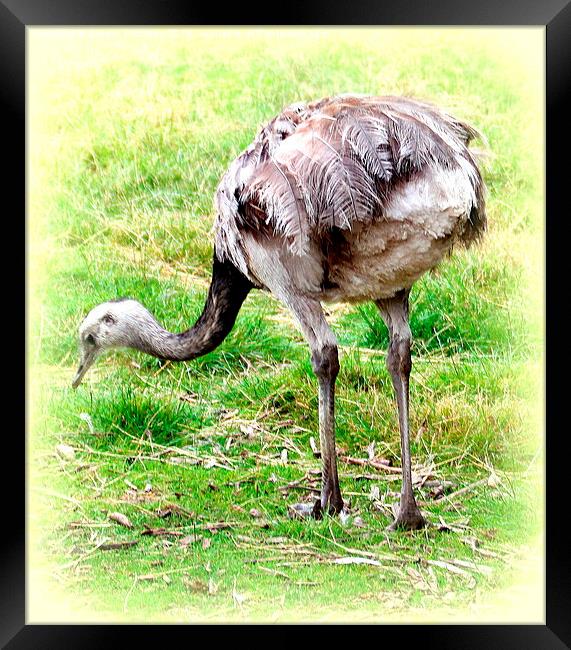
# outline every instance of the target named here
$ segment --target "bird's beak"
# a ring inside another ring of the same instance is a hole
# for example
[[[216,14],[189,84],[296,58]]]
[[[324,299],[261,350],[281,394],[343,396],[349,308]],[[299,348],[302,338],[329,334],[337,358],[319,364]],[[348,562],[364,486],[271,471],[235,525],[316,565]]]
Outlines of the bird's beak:
[[[72,387],[75,389],[79,386],[85,374],[95,359],[96,355],[96,349],[94,348],[86,352],[82,353],[81,357],[80,364],[75,377],[72,383]]]

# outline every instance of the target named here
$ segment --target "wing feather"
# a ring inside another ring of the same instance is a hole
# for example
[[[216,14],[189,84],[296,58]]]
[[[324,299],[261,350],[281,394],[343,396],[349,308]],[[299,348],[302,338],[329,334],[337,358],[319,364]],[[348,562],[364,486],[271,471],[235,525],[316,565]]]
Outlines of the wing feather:
[[[240,231],[245,227],[260,230],[266,227],[280,233],[287,241],[292,251],[303,253],[312,237],[332,228],[350,229],[353,223],[382,218],[384,205],[395,183],[430,166],[460,168],[470,180],[473,190],[472,206],[465,239],[476,238],[485,227],[483,182],[474,157],[467,147],[470,140],[480,135],[476,130],[429,104],[407,98],[343,96],[290,106],[262,129],[250,147],[234,161],[223,178],[216,194],[217,222],[217,245],[233,259],[232,248],[237,250],[236,257],[240,258]]]

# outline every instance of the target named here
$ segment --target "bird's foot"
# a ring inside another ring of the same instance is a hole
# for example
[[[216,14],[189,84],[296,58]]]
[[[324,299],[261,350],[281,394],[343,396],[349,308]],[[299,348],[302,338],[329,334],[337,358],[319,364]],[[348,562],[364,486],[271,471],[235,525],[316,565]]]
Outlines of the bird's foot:
[[[416,530],[424,528],[427,524],[427,522],[421,513],[415,502],[413,502],[404,506],[401,504],[397,518],[387,528],[388,531],[404,530]]]
[[[317,518],[314,513],[315,507],[315,503],[298,503],[294,504],[291,504],[288,506],[290,518],[294,518],[304,519],[311,518]]]
[[[322,499],[320,498],[311,503],[301,503],[289,505],[290,515],[295,518],[312,518],[318,520],[323,518],[324,509],[322,505]],[[328,514],[332,516],[340,515],[342,519],[347,516],[347,510],[344,506],[343,501],[340,496],[336,499],[331,498],[326,506]]]

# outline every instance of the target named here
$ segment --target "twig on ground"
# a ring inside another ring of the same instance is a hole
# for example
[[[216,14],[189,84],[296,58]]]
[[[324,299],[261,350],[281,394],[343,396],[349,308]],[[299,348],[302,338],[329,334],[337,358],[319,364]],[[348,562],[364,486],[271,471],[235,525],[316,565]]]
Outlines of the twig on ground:
[[[114,542],[104,543],[98,546],[99,549],[104,551],[109,550],[120,550],[129,548],[138,544],[138,540],[130,540],[132,541]]]
[[[344,455],[340,455],[339,460],[346,463],[351,464],[370,467],[390,473],[398,474],[402,474],[402,469],[400,468],[389,466],[388,464],[369,459],[364,459],[356,458]]]
[[[380,562],[381,561],[363,557],[359,557],[349,556],[347,557],[342,557],[331,560],[335,564],[363,564],[381,567],[385,566]]]
[[[257,568],[269,574],[277,576],[282,577],[290,581],[292,580],[292,578],[284,572],[259,565]]]
[[[376,558],[377,556],[376,554],[369,552],[347,547],[332,539],[324,536],[316,532],[315,533],[317,536],[331,543],[345,551],[352,554],[358,555],[369,558]]]
[[[490,478],[486,477],[468,485],[454,492],[448,494],[438,499],[438,503],[449,501],[474,490],[479,487],[487,484],[489,479]]]

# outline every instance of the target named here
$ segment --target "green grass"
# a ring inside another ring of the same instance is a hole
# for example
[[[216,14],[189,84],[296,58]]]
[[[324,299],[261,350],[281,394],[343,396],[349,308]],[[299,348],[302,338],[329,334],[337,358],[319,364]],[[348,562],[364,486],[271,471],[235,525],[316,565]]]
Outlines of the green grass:
[[[155,30],[31,31],[28,259],[28,458],[32,620],[202,621],[371,620],[525,620],[537,615],[543,513],[542,362],[542,123],[541,32],[526,30],[289,30],[272,31]],[[227,165],[249,142],[259,126],[287,103],[345,91],[416,95],[446,106],[485,132],[490,154],[484,161],[490,227],[482,246],[456,253],[414,286],[410,318],[414,339],[411,396],[412,453],[415,472],[442,486],[452,498],[436,499],[432,483],[418,485],[418,498],[433,527],[416,533],[386,533],[400,485],[399,475],[353,464],[346,458],[366,459],[372,442],[375,454],[400,467],[400,443],[391,383],[385,367],[386,329],[373,306],[328,306],[329,319],[342,345],[337,398],[337,434],[342,489],[352,508],[350,521],[300,522],[287,517],[287,504],[310,497],[320,462],[312,455],[310,437],[318,439],[317,392],[307,347],[288,313],[270,296],[254,291],[248,298],[230,335],[217,350],[188,364],[164,364],[136,352],[116,352],[100,360],[77,392],[69,387],[77,359],[76,330],[83,315],[96,303],[125,295],[141,300],[169,330],[184,330],[200,313],[208,286],[212,252],[213,192]],[[108,518],[115,511],[129,517],[131,529]],[[101,543],[137,542],[122,549],[101,550]],[[348,556],[381,564],[335,564]]]

